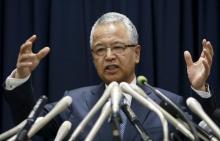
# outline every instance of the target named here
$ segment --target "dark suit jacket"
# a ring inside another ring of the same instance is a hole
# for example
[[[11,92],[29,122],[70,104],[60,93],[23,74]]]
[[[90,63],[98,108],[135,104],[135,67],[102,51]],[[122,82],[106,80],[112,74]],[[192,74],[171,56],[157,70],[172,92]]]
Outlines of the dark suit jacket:
[[[59,127],[63,121],[67,120],[71,121],[72,125],[72,130],[74,130],[94,105],[99,99],[103,93],[105,88],[104,84],[103,84],[93,86],[85,87],[69,91],[66,91],[64,95],[68,95],[72,97],[73,101],[72,105],[64,112],[62,113],[49,123],[39,134],[49,138],[54,138]],[[12,91],[6,91],[5,94],[6,99],[11,107],[12,112],[14,120],[16,124],[20,122],[26,118],[32,108],[34,104],[34,99],[31,93],[32,93],[31,83],[29,79],[29,81]],[[131,107],[134,111],[138,117],[144,127],[154,141],[162,141],[163,135],[161,123],[159,119],[156,114],[150,111],[134,99],[132,99]],[[106,121],[102,126],[99,132],[94,140],[97,141],[112,141],[111,125]],[[124,141],[141,141],[141,140],[137,132],[128,121],[125,130]],[[184,103],[183,98],[175,94],[162,89],[159,90],[163,93],[175,103],[185,111],[187,110]],[[77,140],[79,141],[84,140],[86,136],[89,132],[93,126],[100,113],[99,111],[95,116],[91,122],[88,125],[84,131]],[[146,87],[141,87],[152,99],[158,103],[162,102],[155,94]],[[47,105],[41,115],[44,115],[50,111],[56,103],[52,103]],[[213,106],[213,103],[211,99],[201,101],[206,104],[211,104],[208,106]],[[174,128],[169,124],[169,132],[176,132]]]

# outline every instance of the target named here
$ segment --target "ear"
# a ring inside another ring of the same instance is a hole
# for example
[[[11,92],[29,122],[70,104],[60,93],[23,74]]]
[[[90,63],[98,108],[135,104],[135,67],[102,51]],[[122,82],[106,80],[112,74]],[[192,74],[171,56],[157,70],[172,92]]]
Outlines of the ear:
[[[137,65],[140,61],[140,58],[141,46],[139,45],[138,44],[136,48],[135,46],[135,62]]]

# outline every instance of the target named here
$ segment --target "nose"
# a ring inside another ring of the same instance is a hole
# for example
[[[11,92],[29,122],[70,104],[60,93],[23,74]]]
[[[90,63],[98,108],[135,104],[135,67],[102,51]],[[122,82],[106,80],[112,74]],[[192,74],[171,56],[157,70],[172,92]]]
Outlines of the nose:
[[[111,48],[107,48],[106,53],[106,59],[109,59],[107,60],[112,59],[115,57],[115,56],[112,51]]]

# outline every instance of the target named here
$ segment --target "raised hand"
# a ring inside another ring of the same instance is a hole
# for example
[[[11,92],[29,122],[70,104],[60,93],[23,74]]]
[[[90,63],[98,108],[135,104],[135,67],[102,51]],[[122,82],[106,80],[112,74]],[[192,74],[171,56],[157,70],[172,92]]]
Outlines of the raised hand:
[[[208,78],[209,77],[212,64],[213,55],[214,55],[212,46],[210,42],[205,39],[203,39],[202,43],[203,49],[200,56],[198,60],[194,62],[193,63],[191,55],[188,50],[184,52],[184,56],[187,67],[187,69],[188,77],[192,86],[193,87],[198,90],[206,91],[206,89],[205,85]]]
[[[32,36],[26,40],[26,42],[21,45],[20,50],[17,61],[16,68],[16,72],[14,77],[17,78],[24,78],[30,74],[38,65],[41,60],[42,59],[49,53],[50,49],[49,47],[45,47],[38,52],[37,53],[33,53],[32,48],[34,42],[36,41],[37,37],[38,36],[34,35]]]

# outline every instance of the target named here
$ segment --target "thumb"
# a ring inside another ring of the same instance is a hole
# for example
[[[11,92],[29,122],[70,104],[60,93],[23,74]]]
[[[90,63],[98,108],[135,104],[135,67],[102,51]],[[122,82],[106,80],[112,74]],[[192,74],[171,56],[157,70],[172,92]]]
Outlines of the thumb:
[[[184,51],[184,58],[187,66],[189,66],[193,64],[192,58],[190,53],[188,52],[190,51]]]
[[[40,61],[42,58],[43,58],[49,53],[50,49],[49,47],[45,47],[42,49],[36,54]]]

